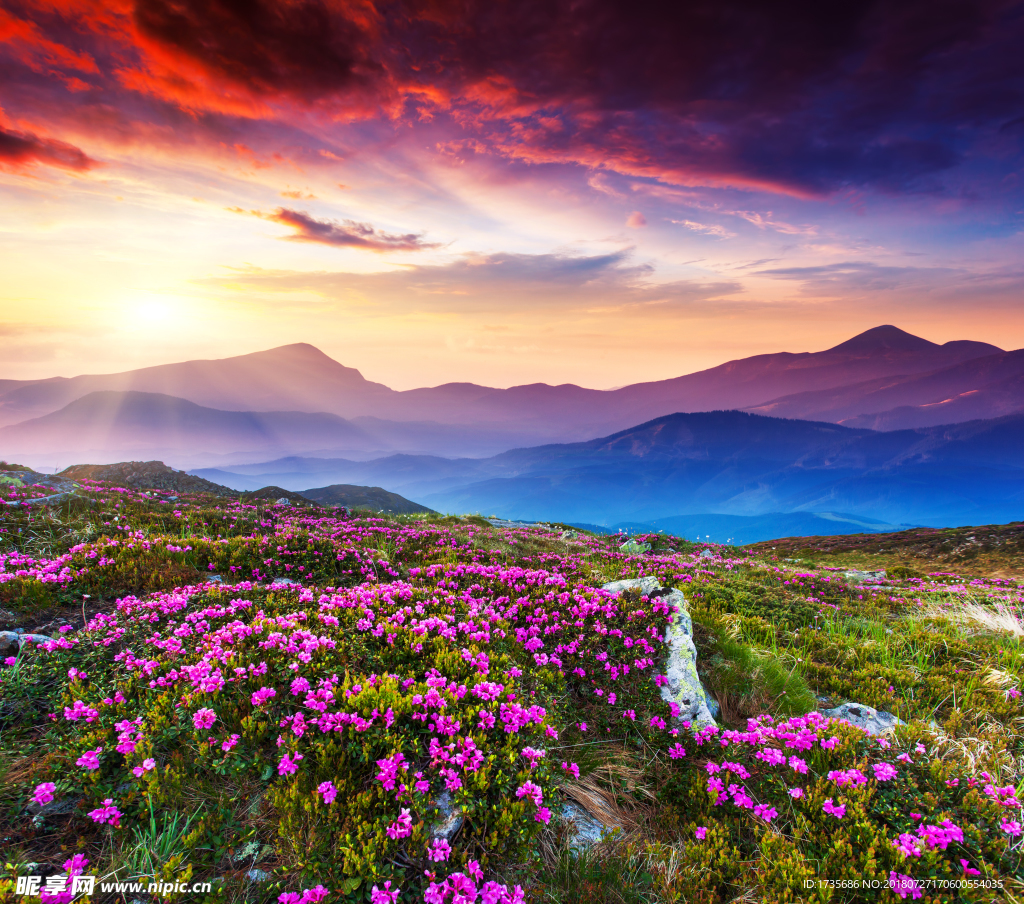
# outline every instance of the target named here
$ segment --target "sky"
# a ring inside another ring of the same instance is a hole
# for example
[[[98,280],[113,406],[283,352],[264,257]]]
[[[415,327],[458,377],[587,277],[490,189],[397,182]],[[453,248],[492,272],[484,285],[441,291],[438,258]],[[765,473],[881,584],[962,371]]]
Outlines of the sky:
[[[4,0],[0,11],[0,380],[110,372],[172,361],[239,354],[306,341],[369,378],[400,389],[461,380],[497,386],[570,382],[599,389],[676,376],[749,354],[826,349],[868,328],[889,322],[936,342],[972,338],[1010,349],[1024,344],[1024,3],[945,0],[827,4],[797,0],[701,0],[677,4],[580,0]]]

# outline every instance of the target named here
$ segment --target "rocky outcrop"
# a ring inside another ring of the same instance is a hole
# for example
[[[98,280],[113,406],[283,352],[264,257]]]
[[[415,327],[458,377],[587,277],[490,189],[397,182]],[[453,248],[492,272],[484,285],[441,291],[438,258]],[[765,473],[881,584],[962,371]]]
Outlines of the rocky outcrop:
[[[679,709],[679,719],[689,721],[697,728],[715,723],[708,704],[708,697],[700,681],[697,670],[697,656],[693,638],[692,622],[685,597],[679,589],[666,590],[654,576],[639,579],[627,579],[604,584],[602,589],[617,595],[628,590],[638,590],[643,595],[650,597],[660,597],[663,602],[675,608],[675,614],[666,631],[665,640],[669,648],[664,671],[669,682],[661,687],[661,696],[667,703],[675,703]]]
[[[872,571],[864,571],[855,569],[845,571],[841,574],[851,583],[872,584],[879,584],[886,580],[886,570]]]
[[[856,703],[844,703],[834,708],[818,711],[824,716],[845,721],[863,730],[871,735],[882,735],[890,733],[898,726],[906,724],[893,714],[875,709],[867,705]]]

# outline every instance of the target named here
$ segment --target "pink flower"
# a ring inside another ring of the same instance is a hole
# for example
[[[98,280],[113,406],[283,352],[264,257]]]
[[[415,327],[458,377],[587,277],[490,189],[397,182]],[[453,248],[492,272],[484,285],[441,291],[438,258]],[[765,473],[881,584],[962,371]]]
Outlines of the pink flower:
[[[278,769],[279,774],[283,776],[292,774],[297,771],[297,763],[305,758],[300,754],[293,755],[285,754],[282,758],[279,764]]]
[[[537,785],[530,781],[526,781],[524,784],[518,787],[516,793],[517,798],[529,797],[534,802],[535,806],[540,807],[543,801],[543,793],[541,788]]]
[[[55,784],[51,782],[40,783],[35,789],[34,794],[34,799],[37,804],[42,806],[48,803],[54,799]]]
[[[395,840],[409,836],[412,832],[412,819],[410,809],[403,808],[397,820],[388,827],[386,831],[389,837]]]
[[[137,777],[141,777],[146,772],[153,770],[156,765],[155,760],[151,758],[146,758],[142,764],[133,768],[132,772]]]
[[[230,738],[221,743],[221,748],[224,753],[228,752],[236,746],[240,737],[238,734],[232,734]]]
[[[276,689],[269,687],[261,687],[251,695],[251,704],[258,707],[268,700],[276,696]]]
[[[395,904],[399,894],[399,887],[391,891],[392,882],[388,879],[384,884],[383,890],[376,885],[373,886],[371,892],[371,904]]]
[[[904,874],[899,874],[894,871],[890,871],[888,882],[891,889],[902,899],[909,897],[913,900],[923,897],[916,880],[909,876]]]
[[[451,853],[451,847],[448,841],[442,838],[436,838],[427,852],[428,859],[437,862],[447,861]]]
[[[681,758],[686,756],[686,752],[680,743],[676,743],[669,751],[670,758],[675,759]]]
[[[332,804],[335,799],[338,791],[331,781],[324,781],[318,786],[318,790],[325,804]]]
[[[795,799],[799,799],[804,796],[804,792],[802,788],[796,787],[798,788],[793,788],[788,791],[790,797]]]
[[[541,822],[546,824],[550,821],[551,815],[550,808],[542,806],[538,808],[535,814],[535,821]]]
[[[1022,826],[1020,822],[1003,819],[1000,824],[1000,826],[1003,832],[1012,837],[1018,836],[1022,834]]]
[[[879,763],[872,766],[875,779],[879,781],[889,781],[897,775],[897,771],[895,767],[888,763]]]
[[[94,750],[86,751],[76,762],[77,765],[87,770],[94,770],[99,768],[99,762],[98,755],[102,752],[103,748],[99,747]]]
[[[697,840],[701,841],[705,840],[708,831],[707,827],[702,826],[695,829],[695,835]]]
[[[562,765],[562,770],[569,772],[578,780],[580,773],[578,765],[575,762],[569,763],[563,760]]]
[[[303,891],[300,904],[316,904],[328,896],[329,892],[321,883],[313,888]]]
[[[193,726],[198,730],[203,730],[208,729],[213,725],[216,720],[216,714],[211,708],[202,708],[192,715]]]
[[[838,819],[844,818],[846,812],[846,808],[845,804],[835,805],[831,797],[824,802],[822,810]]]
[[[95,809],[88,814],[93,821],[99,824],[109,823],[115,827],[119,827],[122,814],[120,810],[114,805],[111,798],[108,798],[103,801],[103,807]]]

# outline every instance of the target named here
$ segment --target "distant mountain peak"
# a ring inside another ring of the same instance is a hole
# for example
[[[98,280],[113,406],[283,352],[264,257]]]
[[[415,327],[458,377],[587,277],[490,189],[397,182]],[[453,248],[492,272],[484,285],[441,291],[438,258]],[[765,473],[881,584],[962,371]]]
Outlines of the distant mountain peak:
[[[909,333],[892,325],[882,325],[867,330],[828,350],[830,352],[861,353],[874,353],[886,351],[922,351],[939,348],[937,344]]]

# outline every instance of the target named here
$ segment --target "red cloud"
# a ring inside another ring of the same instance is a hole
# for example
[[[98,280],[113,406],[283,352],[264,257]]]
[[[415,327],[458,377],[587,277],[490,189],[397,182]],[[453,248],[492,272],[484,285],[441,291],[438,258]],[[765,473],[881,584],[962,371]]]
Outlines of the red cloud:
[[[286,208],[279,208],[272,212],[248,211],[232,208],[236,212],[248,213],[292,228],[296,231],[286,239],[293,241],[309,242],[339,247],[355,247],[376,252],[397,251],[411,251],[437,248],[437,244],[427,243],[422,240],[422,234],[395,235],[380,231],[368,224],[349,220],[342,221],[318,220],[307,213]]]
[[[659,0],[520,0],[515,4],[481,0],[8,0],[0,25],[0,43],[34,75],[23,104],[32,104],[42,76],[61,78],[69,88],[83,90],[86,84],[70,72],[89,72],[97,109],[129,109],[186,131],[177,110],[188,111],[198,134],[219,119],[224,131],[246,132],[232,117],[262,118],[301,128],[312,110],[320,125],[376,117],[412,125],[431,119],[477,149],[521,162],[572,164],[680,184],[739,187],[811,197],[868,185],[887,191],[908,191],[966,159],[988,154],[989,137],[1020,115],[1019,46],[1024,37],[1024,7],[1004,0],[948,0],[940,17],[926,0],[889,4],[860,0],[838,5],[809,0],[696,0],[667,6]],[[4,102],[22,86],[6,81]]]
[[[38,163],[76,171],[85,171],[96,165],[96,161],[87,156],[82,150],[70,144],[57,140],[39,137],[29,132],[8,131],[0,127],[0,167],[8,169],[22,170],[28,166]]]

